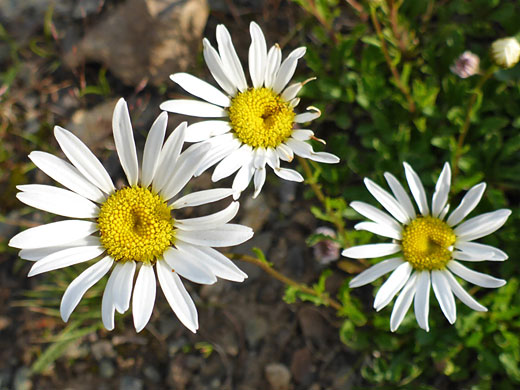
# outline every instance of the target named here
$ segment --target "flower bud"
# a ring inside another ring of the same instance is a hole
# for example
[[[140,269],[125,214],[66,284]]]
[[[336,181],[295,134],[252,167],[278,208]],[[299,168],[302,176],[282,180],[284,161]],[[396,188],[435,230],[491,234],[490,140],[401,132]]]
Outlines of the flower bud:
[[[479,73],[479,69],[480,59],[477,55],[469,51],[465,51],[462,55],[460,55],[450,69],[454,74],[462,78],[467,78],[476,74]]]
[[[514,66],[519,61],[520,57],[520,44],[516,38],[510,37],[497,40],[491,44],[491,55],[495,63],[500,66],[506,68],[510,68]]]
[[[336,234],[335,231],[327,227],[319,227],[315,230],[314,234],[319,234],[331,237],[331,239],[324,239],[319,242],[313,246],[313,250],[315,259],[319,262],[323,264],[327,264],[338,259],[339,258],[340,246],[336,241],[332,240],[336,238]]]

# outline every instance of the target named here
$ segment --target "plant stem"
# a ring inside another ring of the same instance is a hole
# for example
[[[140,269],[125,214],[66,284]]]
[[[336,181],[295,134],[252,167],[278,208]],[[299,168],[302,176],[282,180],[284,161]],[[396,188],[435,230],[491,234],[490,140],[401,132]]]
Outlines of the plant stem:
[[[476,102],[478,95],[486,81],[492,76],[496,69],[493,65],[480,79],[477,85],[473,91],[470,99],[468,103],[465,119],[460,132],[457,145],[455,152],[452,167],[453,165],[452,183],[454,184],[459,171],[459,166],[458,168],[459,161],[462,155],[462,150],[464,143],[466,137],[471,123],[471,119],[473,112],[473,107]]]
[[[238,260],[254,264],[273,277],[286,285],[295,287],[300,290],[307,294],[309,294],[321,299],[325,302],[325,304],[332,307],[336,310],[341,310],[342,308],[341,304],[337,301],[331,298],[326,295],[319,294],[314,290],[306,285],[295,281],[277,271],[267,262],[261,260],[257,258],[251,256],[240,254],[226,254],[227,257],[233,260]]]
[[[311,187],[314,193],[318,199],[322,204],[325,210],[327,215],[331,218],[337,230],[339,236],[344,238],[346,242],[344,224],[343,219],[330,211],[330,209],[327,204],[326,197],[318,184],[313,177],[312,171],[307,160],[298,156],[299,162],[303,168],[306,177],[306,181]]]
[[[415,111],[415,104],[407,86],[402,83],[400,75],[397,69],[393,64],[388,51],[383,33],[382,34],[381,26],[377,17],[375,8],[371,7],[370,11],[371,19],[375,29],[380,42],[382,51],[388,66],[393,76],[395,82],[397,86],[401,91],[405,97],[408,103],[409,111],[414,114]]]

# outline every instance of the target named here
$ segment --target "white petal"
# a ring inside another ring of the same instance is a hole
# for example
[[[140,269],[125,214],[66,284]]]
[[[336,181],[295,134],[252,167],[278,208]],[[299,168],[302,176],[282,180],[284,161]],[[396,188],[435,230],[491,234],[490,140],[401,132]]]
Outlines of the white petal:
[[[251,44],[249,50],[249,56],[248,58],[250,75],[254,88],[261,88],[264,82],[267,59],[267,50],[265,37],[260,27],[255,22],[251,22],[250,26]]]
[[[215,168],[212,175],[212,181],[215,182],[227,177],[233,174],[252,158],[253,150],[249,145],[244,144],[238,149],[234,151],[222,160],[218,164]]]
[[[308,111],[304,113],[298,114],[295,116],[294,121],[296,123],[304,123],[312,121],[317,118],[321,116],[321,111],[318,109],[314,107],[308,107],[307,109]]]
[[[357,230],[365,230],[384,237],[392,238],[397,240],[401,240],[401,232],[389,227],[389,226],[376,223],[372,222],[362,222],[355,225],[354,228]]]
[[[256,198],[260,193],[262,189],[266,179],[266,171],[265,167],[261,168],[257,168],[255,171],[254,178],[254,184],[255,190],[252,198]]]
[[[134,325],[137,333],[139,333],[147,324],[152,314],[156,295],[156,283],[155,276],[152,265],[143,264],[140,270],[135,284],[132,301],[132,309]]]
[[[300,98],[295,98],[289,101],[289,106],[294,109],[294,108],[298,106],[301,100]]]
[[[243,166],[240,169],[236,175],[233,182],[232,187],[235,192],[234,198],[237,194],[239,194],[246,189],[252,178],[254,173],[255,169],[253,165],[252,156],[249,156],[249,161],[245,161]]]
[[[114,317],[115,313],[114,300],[114,294],[117,293],[114,289],[114,285],[117,279],[118,274],[121,270],[122,264],[117,262],[106,284],[102,299],[102,320],[103,324],[107,330],[114,330]]]
[[[24,192],[18,193],[16,196],[20,201],[30,206],[59,215],[74,218],[95,218],[99,215],[99,210],[98,206],[89,200],[71,191],[52,186],[42,185],[20,185],[17,188]]]
[[[497,288],[502,286],[506,284],[505,280],[496,278],[489,275],[474,271],[464,266],[458,262],[452,259],[447,265],[448,269],[458,276],[467,281],[471,283],[482,287],[489,288]]]
[[[416,292],[417,282],[417,278],[418,272],[412,274],[403,288],[396,301],[393,308],[390,320],[390,328],[392,332],[396,331],[400,325],[410,307]]]
[[[253,235],[252,229],[246,226],[233,224],[226,224],[217,229],[211,230],[185,231],[179,230],[176,233],[176,239],[195,245],[218,247],[224,247],[238,245],[250,239]]]
[[[82,247],[69,248],[51,254],[35,262],[28,274],[29,278],[30,277],[46,272],[62,268],[90,260],[104,253],[105,249],[101,246],[80,246]]]
[[[289,53],[288,57],[286,58],[295,58],[298,60],[302,58],[305,55],[306,51],[306,47],[304,47],[302,46],[295,49]]]
[[[84,271],[69,284],[61,300],[60,311],[63,321],[67,322],[71,314],[77,306],[85,293],[89,289],[101,279],[110,269],[114,263],[113,259],[107,256],[102,259],[91,266]]]
[[[485,213],[470,219],[461,224],[454,229],[454,233],[457,235],[457,239],[463,241],[471,241],[483,237],[492,233],[502,227],[511,214],[511,210],[505,209],[501,209],[493,212]]]
[[[100,203],[105,200],[105,195],[93,184],[89,181],[71,164],[57,157],[45,152],[35,151],[29,154],[29,158],[33,161],[33,163],[50,177],[76,193],[96,202]]]
[[[9,246],[21,249],[30,249],[53,246],[63,245],[87,236],[98,230],[97,224],[89,221],[73,220],[66,220],[39,226],[25,230],[13,237],[9,242]]]
[[[163,144],[168,120],[168,116],[167,112],[162,112],[157,118],[152,125],[146,140],[144,148],[143,156],[142,169],[141,186],[146,188],[151,184],[156,173]]]
[[[431,277],[432,285],[435,295],[443,312],[445,316],[452,325],[456,319],[456,307],[454,297],[452,292],[448,281],[444,275],[444,271],[434,270],[431,273]]]
[[[227,76],[223,65],[220,57],[216,50],[212,47],[209,41],[205,37],[203,40],[203,53],[204,59],[213,77],[217,82],[229,95],[234,96],[236,92],[236,87],[232,81]]]
[[[203,172],[210,167],[227,156],[242,145],[241,141],[234,137],[234,135],[230,133],[227,133],[222,135],[214,137],[204,142],[209,144],[211,148],[205,157],[198,167],[197,171],[195,172],[195,176],[199,176]]]
[[[409,278],[412,271],[412,267],[408,262],[404,262],[395,269],[387,280],[386,280],[378,291],[375,298],[373,307],[378,311],[379,311],[386,306],[401,289],[405,284]]]
[[[459,223],[477,206],[481,199],[486,187],[486,183],[480,183],[471,188],[466,194],[459,205],[450,215],[447,220],[448,225],[453,226],[457,225]]]
[[[426,194],[422,183],[419,177],[409,164],[405,162],[403,163],[408,184],[420,211],[423,216],[429,214],[429,208],[427,203]]]
[[[355,277],[349,282],[349,287],[352,288],[363,286],[372,282],[382,276],[394,270],[400,265],[404,263],[403,259],[399,257],[384,260],[372,266]]]
[[[101,163],[84,143],[78,138],[70,132],[58,126],[55,126],[54,131],[55,137],[64,153],[74,166],[91,182],[106,193],[109,194],[116,190],[109,175]]]
[[[114,307],[119,313],[123,314],[129,308],[136,265],[135,261],[128,261],[122,264],[120,272],[118,274],[113,286],[113,303]]]
[[[181,86],[187,92],[208,102],[221,107],[229,107],[231,103],[229,97],[210,84],[198,78],[186,73],[176,73],[171,75],[170,74],[170,79]]]
[[[121,165],[125,173],[130,186],[135,186],[137,183],[139,175],[138,160],[130,117],[127,105],[125,100],[122,97],[117,103],[114,110],[112,124],[115,144]]]
[[[172,175],[172,172],[175,168],[183,145],[187,127],[186,122],[182,122],[171,134],[166,141],[160,153],[155,174],[152,181],[152,188],[157,192],[164,188],[169,179]]]
[[[503,261],[508,259],[508,255],[500,249],[487,245],[478,243],[470,242],[455,242],[455,248],[460,250],[468,254],[474,258],[480,258],[483,260],[499,261]]]
[[[200,205],[214,202],[225,198],[233,194],[233,190],[226,188],[219,188],[215,189],[212,189],[200,191],[185,195],[171,204],[174,209],[178,209],[186,207],[192,207]]]
[[[275,80],[273,84],[273,92],[279,93],[282,91],[293,76],[297,65],[297,61],[304,55],[306,51],[306,47],[301,47],[292,51],[288,56],[282,63],[276,75]]]
[[[444,275],[448,282],[453,293],[466,305],[472,309],[478,311],[483,311],[484,313],[488,309],[479,303],[465,291],[457,281],[453,275],[448,271],[444,271]]]
[[[230,132],[231,126],[229,122],[220,120],[209,120],[192,124],[188,127],[185,138],[185,142],[196,142],[205,141],[212,137],[221,135]]]
[[[295,58],[289,57],[284,60],[279,69],[272,87],[273,91],[277,94],[280,94],[290,80],[293,76],[296,69],[298,60]]]
[[[314,161],[323,163],[332,164],[339,163],[340,159],[336,155],[326,152],[315,152],[313,151],[312,155],[308,158]]]
[[[307,141],[311,139],[314,135],[314,133],[312,130],[304,129],[296,129],[298,130],[293,130],[291,137],[297,140],[302,141]]]
[[[399,244],[387,243],[381,244],[371,244],[356,246],[351,247],[343,250],[342,255],[346,257],[361,259],[362,258],[374,258],[381,257],[397,253],[401,250],[401,246]]]
[[[195,100],[179,99],[174,99],[172,100],[168,100],[160,104],[160,109],[169,112],[192,116],[199,117],[206,117],[213,118],[229,116],[226,110],[218,106],[208,103]]]
[[[401,206],[395,198],[394,198],[386,191],[378,185],[369,179],[365,177],[364,182],[366,186],[369,191],[374,197],[390,214],[400,222],[404,224],[408,223],[410,219],[407,212]]]
[[[167,265],[165,261],[159,260],[157,263],[157,274],[160,286],[170,306],[181,322],[190,330],[195,334],[198,327],[198,317],[195,305],[186,290],[177,274]]]
[[[272,148],[267,148],[266,151],[266,161],[269,166],[274,170],[280,168],[280,163],[277,151],[278,147],[276,150]],[[289,150],[292,152],[291,148],[285,147]],[[279,144],[282,145],[284,144]]]
[[[383,174],[394,195],[397,200],[401,206],[407,213],[410,219],[415,219],[416,215],[414,207],[409,197],[404,188],[396,178],[391,173],[387,172]]]
[[[89,246],[100,245],[100,241],[98,237],[92,236],[89,236],[76,240],[65,245],[45,247],[41,247],[32,249],[22,249],[19,253],[19,255],[22,259],[32,261],[37,261],[53,253],[66,249],[83,246]]]
[[[254,150],[253,166],[258,169],[259,168],[264,168],[266,164],[267,155],[266,157],[267,150],[263,147],[259,147]]]
[[[211,271],[215,275],[224,279],[238,282],[242,282],[248,275],[239,269],[234,263],[225,256],[213,248],[208,247],[191,245],[186,243],[182,243],[178,246],[180,250],[191,252],[194,256],[194,259]]]
[[[164,259],[173,270],[181,276],[195,283],[211,285],[217,281],[216,277],[209,269],[199,262],[195,255],[187,251],[181,251],[182,245],[177,248],[170,248],[164,252]]]
[[[431,282],[430,275],[430,271],[419,271],[417,279],[417,288],[414,301],[414,309],[416,318],[418,323],[420,327],[428,332],[429,330],[428,318],[429,312],[429,302]]]
[[[223,64],[223,68],[227,75],[229,80],[233,81],[237,88],[242,92],[247,91],[247,84],[244,72],[232,42],[231,37],[226,27],[222,24],[217,26],[216,35],[219,53]]]
[[[270,48],[267,57],[267,63],[265,73],[265,80],[264,84],[266,88],[272,87],[281,64],[281,56],[282,56],[280,47],[276,44]]]
[[[298,172],[294,170],[290,169],[282,168],[276,168],[272,170],[274,171],[274,173],[279,177],[285,180],[297,182],[303,182],[304,180],[303,176]]]
[[[451,170],[449,164],[446,162],[440,175],[437,181],[434,194],[432,200],[432,216],[437,218],[446,205],[450,189],[451,177]]]
[[[394,219],[384,212],[364,202],[355,201],[350,203],[350,207],[351,207],[360,214],[369,219],[377,223],[385,226],[395,231],[396,234],[401,234],[402,228]]]
[[[174,223],[174,227],[183,230],[188,231],[205,230],[210,229],[214,229],[222,225],[227,223],[237,215],[239,208],[239,202],[233,202],[226,208],[216,213],[201,217],[186,219],[177,219]]]
[[[291,162],[294,158],[294,154],[293,149],[283,143],[281,143],[281,144],[277,146],[275,150],[277,154],[278,158],[284,161]]]
[[[444,219],[448,212],[450,207],[450,204],[446,204],[446,205],[439,215],[439,217],[437,217],[441,220],[445,220]]]
[[[193,176],[200,163],[210,148],[210,145],[202,143],[198,143],[191,146],[182,153],[176,163],[173,173],[166,183],[164,188],[160,192],[164,199],[167,200],[171,199],[179,193]]]
[[[284,90],[281,96],[285,101],[289,101],[295,98],[303,86],[303,83],[299,82],[298,83],[294,83],[288,87]]]

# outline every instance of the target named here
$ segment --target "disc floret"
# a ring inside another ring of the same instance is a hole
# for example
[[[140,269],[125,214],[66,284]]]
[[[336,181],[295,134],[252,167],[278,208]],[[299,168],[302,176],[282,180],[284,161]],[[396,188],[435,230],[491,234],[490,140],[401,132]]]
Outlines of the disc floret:
[[[404,227],[402,234],[402,242],[401,242],[404,259],[410,263],[416,270],[439,270],[444,269],[447,264],[452,258],[452,253],[453,245],[456,241],[456,237],[451,227],[445,222],[437,218],[429,216],[417,218]]]
[[[173,243],[174,238],[173,219],[171,215],[171,209],[161,197],[148,189],[137,186],[123,188],[113,193],[101,206],[99,216],[97,221],[100,233],[100,239],[107,252],[114,260],[123,262],[132,260],[149,264],[153,264]]]
[[[272,90],[268,88],[251,88],[246,91],[239,93],[231,100],[231,104],[229,108],[229,116],[231,125],[237,137],[245,144],[249,145],[254,148],[261,147],[276,147],[288,139],[292,135],[295,113],[289,103],[284,100]]]

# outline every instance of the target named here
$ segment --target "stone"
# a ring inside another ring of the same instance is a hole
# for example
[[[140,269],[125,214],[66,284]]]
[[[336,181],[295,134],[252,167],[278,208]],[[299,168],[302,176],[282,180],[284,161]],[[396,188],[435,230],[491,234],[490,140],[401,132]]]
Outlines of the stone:
[[[91,345],[91,350],[92,354],[97,361],[101,361],[104,358],[115,358],[117,354],[114,349],[112,343],[107,340],[101,340],[96,342]]]
[[[124,2],[108,14],[106,18],[90,29],[79,43],[71,48],[64,58],[65,64],[73,69],[86,62],[92,61],[102,63],[117,77],[126,84],[135,86],[146,80],[155,85],[164,84],[171,73],[186,71],[194,65],[201,42],[202,35],[209,12],[206,0],[190,0],[173,2],[162,0],[129,0]]]
[[[146,378],[155,383],[159,383],[161,379],[161,375],[157,369],[153,366],[148,365],[144,368],[143,373]]]
[[[267,333],[269,329],[269,325],[267,321],[263,317],[259,316],[249,316],[246,321],[245,328],[245,334],[248,345],[252,348],[256,348]]]
[[[115,367],[112,361],[104,358],[100,361],[99,366],[99,375],[103,378],[110,378],[114,376],[115,372]]]
[[[119,389],[122,390],[143,390],[144,388],[144,384],[142,379],[137,378],[129,376],[123,376],[121,379]]]
[[[71,131],[87,145],[94,150],[102,141],[112,137],[112,118],[114,109],[118,99],[113,100],[109,100],[88,110],[77,110],[72,116],[71,120],[67,125],[67,130]]]
[[[311,381],[313,376],[312,363],[312,355],[309,349],[305,347],[294,351],[292,356],[290,368],[292,376],[295,382],[304,386],[308,386]]]
[[[268,382],[271,390],[288,390],[290,385],[291,375],[289,369],[284,365],[280,363],[271,363],[265,367],[265,375]]]
[[[13,386],[14,390],[31,390],[33,386],[32,382],[30,378],[31,372],[29,368],[27,367],[22,367],[16,370],[13,382]]]

